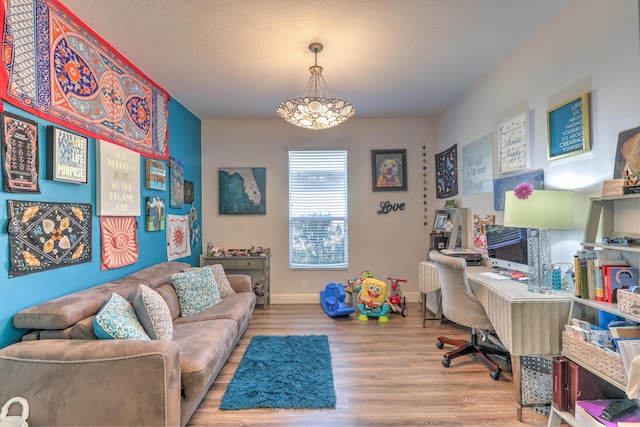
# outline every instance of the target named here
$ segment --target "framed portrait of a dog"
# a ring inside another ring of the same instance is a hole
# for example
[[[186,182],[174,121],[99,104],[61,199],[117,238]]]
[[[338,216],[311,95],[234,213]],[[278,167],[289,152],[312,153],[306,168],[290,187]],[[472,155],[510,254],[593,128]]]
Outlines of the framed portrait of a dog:
[[[388,149],[386,150],[372,150],[372,191],[407,191],[407,185],[406,149]]]

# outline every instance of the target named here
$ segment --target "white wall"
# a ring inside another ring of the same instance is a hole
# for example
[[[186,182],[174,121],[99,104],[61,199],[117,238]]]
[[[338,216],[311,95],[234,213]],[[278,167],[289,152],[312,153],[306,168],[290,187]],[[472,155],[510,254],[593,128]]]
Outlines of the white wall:
[[[433,155],[457,143],[459,154],[465,145],[495,131],[499,123],[522,111],[532,111],[533,134],[532,169],[544,169],[546,187],[577,190],[574,230],[552,232],[554,262],[570,261],[582,238],[589,197],[599,195],[602,180],[612,178],[618,132],[640,126],[640,38],[638,0],[573,0],[563,12],[492,71],[461,99],[432,121],[428,119],[352,119],[337,128],[315,132],[299,129],[280,120],[204,121],[202,130],[203,240],[226,247],[268,246],[272,252],[272,303],[318,302],[318,292],[330,281],[345,281],[368,268],[378,276],[395,275],[410,280],[403,292],[414,300],[418,291],[418,262],[425,259],[428,246],[427,237],[435,208],[442,208],[444,201],[434,199]],[[288,271],[288,242],[287,147],[346,147],[349,151],[350,182],[349,271]],[[548,109],[584,92],[591,93],[592,129],[592,148],[590,152],[552,161],[547,161],[546,113]],[[262,216],[218,216],[217,168],[232,167],[267,167],[267,214]],[[408,192],[371,192],[370,149],[406,148],[408,152]],[[464,196],[459,186],[458,206],[470,208],[469,222],[473,214],[495,214],[497,224],[503,223],[502,211],[494,211],[492,193]],[[423,225],[422,145],[427,146],[428,228]],[[407,210],[386,215],[376,215],[380,201],[406,202]]]
[[[589,197],[600,195],[602,181],[612,178],[618,136],[619,132],[640,126],[640,38],[638,0],[574,0],[553,21],[530,39],[491,72],[467,94],[436,119],[436,151],[441,151],[456,143],[461,154],[461,147],[491,132],[495,134],[498,124],[520,112],[530,110],[533,117],[532,169],[544,169],[546,188],[576,190],[574,232],[552,232],[554,262],[569,262],[582,239]],[[547,110],[584,92],[591,93],[592,137],[592,151],[552,161],[547,160]],[[484,194],[461,197],[462,206],[471,207],[472,214],[496,214],[496,223],[502,224],[503,211],[493,211],[492,197]],[[635,220],[637,230],[629,230],[640,233],[640,221]],[[501,176],[494,172],[494,178]]]
[[[371,270],[378,279],[385,275],[409,280],[403,291],[407,297],[417,301],[418,291],[418,263],[426,258],[428,229],[424,227],[423,183],[423,145],[431,147],[433,143],[433,127],[428,119],[390,119],[370,120],[353,118],[340,126],[328,130],[312,131],[297,128],[280,119],[266,120],[218,120],[202,121],[202,180],[203,186],[202,241],[229,248],[245,248],[253,245],[271,248],[271,263],[272,303],[318,302],[320,292],[328,282],[336,281],[344,283],[364,270]],[[299,148],[304,147],[333,148],[347,148],[349,169],[349,271],[289,271],[288,266],[288,185],[287,148]],[[267,215],[218,215],[218,171],[219,167],[266,167],[267,182],[266,187]],[[408,191],[372,192],[371,149],[407,148]],[[382,201],[406,204],[405,210],[382,215],[376,214]],[[430,147],[427,159],[433,160],[433,152]]]

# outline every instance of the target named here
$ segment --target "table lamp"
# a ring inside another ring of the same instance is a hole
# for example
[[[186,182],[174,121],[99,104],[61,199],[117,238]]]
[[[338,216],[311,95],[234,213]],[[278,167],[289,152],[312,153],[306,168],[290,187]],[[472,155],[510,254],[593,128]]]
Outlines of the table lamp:
[[[573,228],[573,192],[560,190],[532,190],[530,186],[523,192],[520,186],[514,191],[506,191],[505,197],[504,226],[528,228],[527,242],[528,272],[528,285],[529,291],[541,293],[552,293],[552,270],[550,230],[569,230]]]

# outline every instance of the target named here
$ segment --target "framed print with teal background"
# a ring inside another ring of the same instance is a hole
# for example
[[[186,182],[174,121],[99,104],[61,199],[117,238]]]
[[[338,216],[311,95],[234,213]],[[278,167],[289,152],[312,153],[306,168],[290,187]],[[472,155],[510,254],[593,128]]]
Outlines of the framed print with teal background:
[[[585,93],[579,96],[552,108],[547,111],[548,148],[548,157],[550,160],[590,151],[590,109],[589,94]]]
[[[219,168],[219,214],[233,214],[237,215],[256,214],[266,214],[266,168],[262,167],[233,167],[231,168]]]

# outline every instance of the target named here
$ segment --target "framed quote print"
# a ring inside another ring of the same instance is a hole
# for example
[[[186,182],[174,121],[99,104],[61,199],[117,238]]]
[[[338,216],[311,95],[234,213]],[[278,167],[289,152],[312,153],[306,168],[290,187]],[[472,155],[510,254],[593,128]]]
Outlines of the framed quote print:
[[[505,174],[530,168],[530,115],[528,111],[517,115],[501,123],[498,127],[498,157],[499,173]]]
[[[87,184],[88,138],[55,126],[48,126],[47,131],[47,157],[46,178],[50,180],[82,184]]]
[[[548,110],[547,115],[548,145],[548,157],[550,160],[590,151],[590,109],[589,94],[585,93]]]

